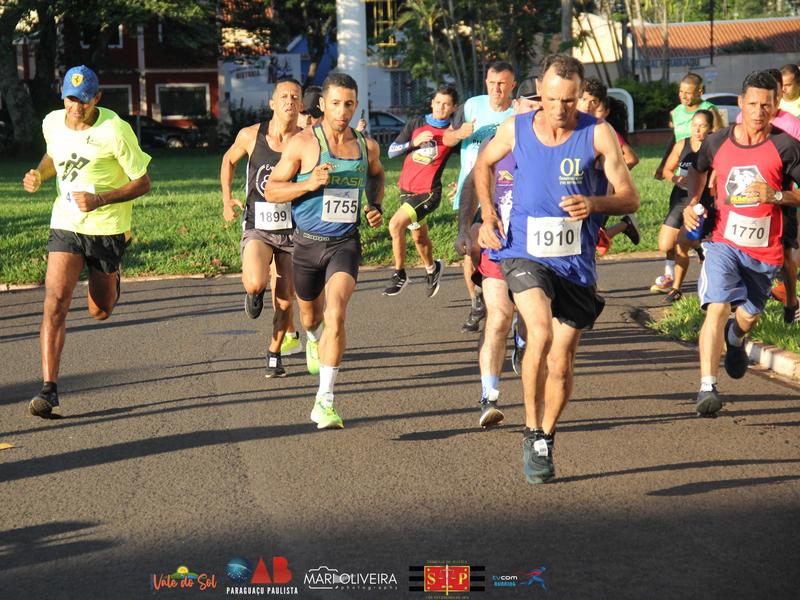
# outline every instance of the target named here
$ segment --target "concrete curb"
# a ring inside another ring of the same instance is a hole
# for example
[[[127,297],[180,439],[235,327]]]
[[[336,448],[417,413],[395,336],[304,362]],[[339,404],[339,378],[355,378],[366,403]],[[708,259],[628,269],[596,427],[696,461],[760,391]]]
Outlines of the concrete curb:
[[[800,355],[772,346],[752,341],[747,341],[745,347],[750,361],[768,370],[794,381],[800,381]],[[655,321],[647,310],[639,307],[634,307],[629,310],[630,317],[642,326],[652,330],[649,325]],[[697,344],[692,344],[681,340],[676,340],[695,348]]]

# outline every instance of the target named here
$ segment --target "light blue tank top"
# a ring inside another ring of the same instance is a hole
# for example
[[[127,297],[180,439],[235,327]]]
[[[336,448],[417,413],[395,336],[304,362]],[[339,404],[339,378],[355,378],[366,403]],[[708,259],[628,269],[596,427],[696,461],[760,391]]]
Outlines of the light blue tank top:
[[[460,157],[461,165],[458,181],[456,194],[453,201],[453,208],[457,211],[460,204],[460,196],[466,178],[473,168],[483,141],[494,136],[499,125],[507,118],[513,114],[513,110],[511,106],[503,112],[497,112],[491,109],[488,94],[469,98],[464,105],[464,122],[468,123],[476,119],[475,128],[472,136],[462,140]]]
[[[578,285],[588,286],[596,283],[595,249],[603,215],[595,214],[582,221],[571,223],[562,220],[570,216],[559,207],[562,196],[577,194],[588,196],[596,195],[598,182],[595,168],[594,131],[597,120],[593,117],[579,112],[577,127],[566,141],[557,146],[548,146],[540,142],[533,131],[535,112],[517,116],[515,120],[515,146],[513,153],[517,166],[515,176],[507,247],[498,252],[499,258],[525,258],[548,266],[558,275]]]
[[[357,159],[343,159],[333,156],[321,125],[315,125],[313,132],[320,146],[320,156],[317,164],[331,163],[334,167],[329,171],[330,179],[327,185],[313,192],[308,193],[292,202],[292,214],[296,227],[307,232],[325,236],[336,237],[348,234],[360,224],[362,202],[366,197],[366,187],[368,164],[368,153],[365,139],[360,132],[353,130],[359,145],[360,154]],[[309,179],[311,171],[297,175],[297,182]]]

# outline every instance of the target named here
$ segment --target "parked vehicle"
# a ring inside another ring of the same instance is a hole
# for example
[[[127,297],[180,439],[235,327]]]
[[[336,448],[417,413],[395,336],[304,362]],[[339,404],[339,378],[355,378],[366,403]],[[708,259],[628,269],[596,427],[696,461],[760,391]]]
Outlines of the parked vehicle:
[[[135,132],[137,131],[137,118],[139,122],[139,135],[142,146],[156,147],[179,148],[193,147],[197,146],[200,138],[199,130],[195,128],[183,128],[162,123],[146,116],[126,115],[121,117],[129,123]]]
[[[719,112],[723,122],[723,127],[735,123],[740,110],[738,103],[738,93],[726,92],[715,92],[713,93],[707,93],[702,95],[702,99],[707,100],[715,105]]]
[[[380,145],[386,147],[390,145],[403,129],[405,125],[405,121],[390,113],[379,111],[371,111],[369,115],[369,120],[368,131],[371,137],[375,139]]]

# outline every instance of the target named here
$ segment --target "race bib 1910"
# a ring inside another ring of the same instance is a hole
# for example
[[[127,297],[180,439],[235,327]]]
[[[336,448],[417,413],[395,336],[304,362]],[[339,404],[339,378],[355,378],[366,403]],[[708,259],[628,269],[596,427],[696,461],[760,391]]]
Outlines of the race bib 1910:
[[[95,193],[95,188],[94,184],[88,183],[78,183],[61,181],[59,184],[61,194],[60,198],[62,203],[70,210],[78,212],[81,212],[75,201],[73,194],[79,192]]]
[[[569,221],[565,218],[557,217],[528,217],[527,224],[527,251],[531,256],[540,257],[561,257],[579,255],[581,251],[581,245],[580,234],[582,221]]]
[[[771,215],[759,218],[743,216],[732,211],[729,212],[724,233],[724,238],[742,247],[761,248],[768,246],[771,219]]]
[[[276,203],[264,201],[256,201],[254,204],[254,224],[256,229],[274,231],[288,229],[292,229],[292,223],[290,203]]]
[[[358,216],[360,189],[356,188],[325,188],[323,196],[323,202],[321,219],[325,222],[342,223],[356,223]]]

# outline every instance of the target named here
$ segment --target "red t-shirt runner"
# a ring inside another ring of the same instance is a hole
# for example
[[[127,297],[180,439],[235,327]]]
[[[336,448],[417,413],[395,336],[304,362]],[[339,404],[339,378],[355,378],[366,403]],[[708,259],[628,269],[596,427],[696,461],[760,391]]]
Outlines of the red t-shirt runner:
[[[751,146],[744,146],[735,142],[733,125],[707,137],[698,152],[695,167],[699,172],[706,172],[712,169],[716,172],[716,195],[717,221],[712,234],[712,241],[726,243],[762,262],[775,265],[783,265],[783,250],[781,239],[783,228],[783,214],[779,205],[758,203],[746,193],[747,186],[756,181],[765,182],[775,190],[789,190],[791,181],[800,182],[800,143],[781,130],[774,128],[764,142]]]
[[[424,117],[417,117],[407,122],[405,127],[395,140],[393,145],[413,144],[413,140],[420,134],[429,130],[433,135],[433,139],[410,151],[405,158],[398,185],[401,190],[416,194],[428,193],[433,190],[441,187],[441,175],[452,148],[443,144],[443,136],[449,124],[439,127],[432,124]]]

